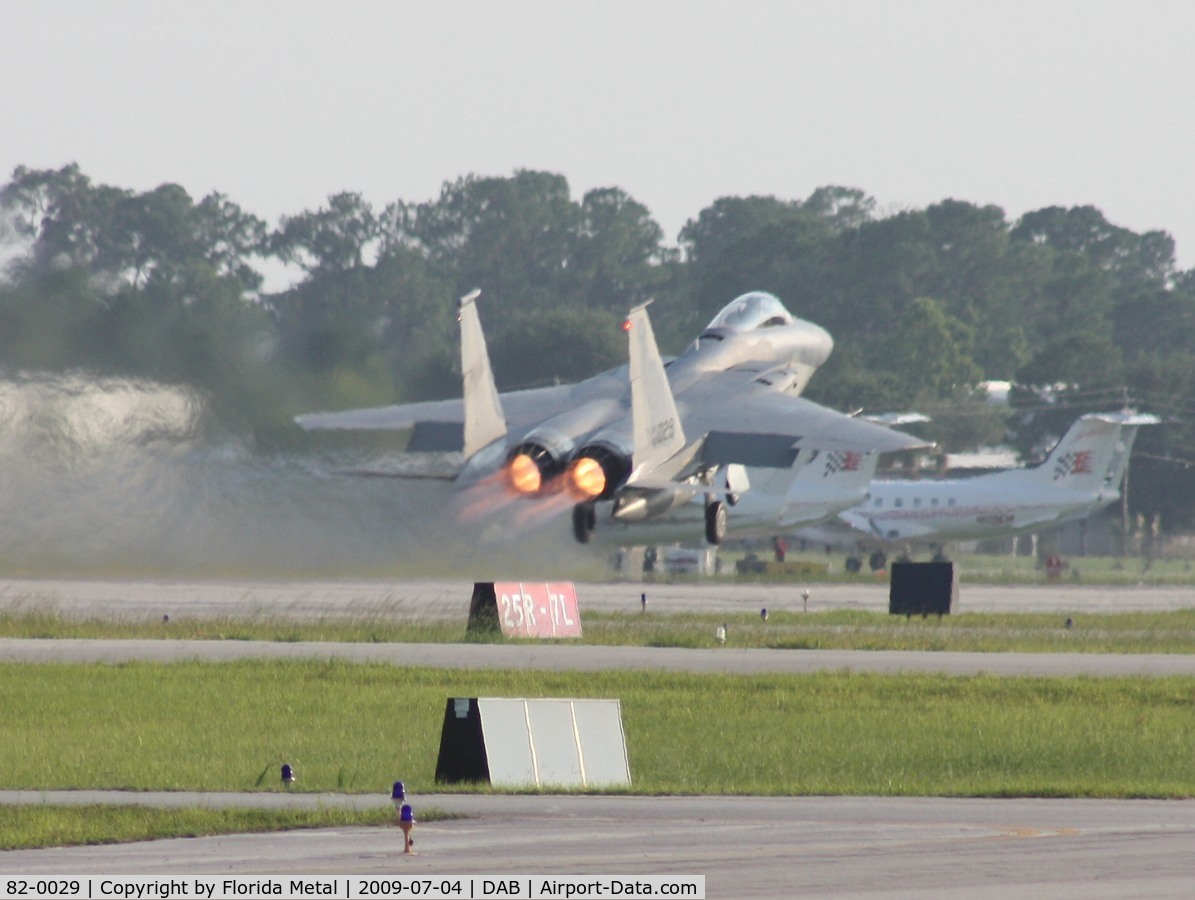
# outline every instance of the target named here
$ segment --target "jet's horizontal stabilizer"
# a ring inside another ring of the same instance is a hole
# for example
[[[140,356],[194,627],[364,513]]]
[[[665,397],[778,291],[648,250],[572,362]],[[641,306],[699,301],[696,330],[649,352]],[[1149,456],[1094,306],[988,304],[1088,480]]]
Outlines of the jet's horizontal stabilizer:
[[[464,466],[464,458],[460,452],[405,452],[372,461],[367,466],[338,470],[336,474],[356,477],[441,480],[452,481]]]
[[[1114,413],[1101,413],[1088,413],[1083,418],[1095,420],[1123,426],[1137,426],[1162,424],[1163,420],[1156,415],[1145,413],[1126,412]]]

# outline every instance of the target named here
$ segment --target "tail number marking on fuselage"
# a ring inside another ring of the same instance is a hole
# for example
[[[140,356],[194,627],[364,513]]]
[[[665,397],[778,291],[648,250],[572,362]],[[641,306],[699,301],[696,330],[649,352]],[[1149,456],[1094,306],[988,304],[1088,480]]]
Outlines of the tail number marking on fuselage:
[[[668,418],[652,425],[650,431],[650,437],[652,448],[668,442],[673,439],[676,433],[676,422],[674,418]]]
[[[982,525],[1003,527],[1013,524],[1016,515],[1012,513],[991,513],[977,516],[976,519],[977,523]]]

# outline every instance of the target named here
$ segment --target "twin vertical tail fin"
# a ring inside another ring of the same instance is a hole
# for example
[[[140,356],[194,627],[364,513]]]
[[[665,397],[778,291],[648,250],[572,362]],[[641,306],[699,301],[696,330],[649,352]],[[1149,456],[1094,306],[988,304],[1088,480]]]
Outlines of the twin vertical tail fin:
[[[633,483],[648,476],[662,464],[672,458],[685,447],[685,437],[671,388],[644,303],[630,311],[626,326],[629,332],[629,371],[632,414],[633,468],[627,483]]]
[[[459,300],[459,320],[461,328],[464,421],[463,426],[463,452],[466,460],[471,459],[480,450],[507,434],[507,425],[492,372],[485,340],[475,304],[481,292],[476,289]]]

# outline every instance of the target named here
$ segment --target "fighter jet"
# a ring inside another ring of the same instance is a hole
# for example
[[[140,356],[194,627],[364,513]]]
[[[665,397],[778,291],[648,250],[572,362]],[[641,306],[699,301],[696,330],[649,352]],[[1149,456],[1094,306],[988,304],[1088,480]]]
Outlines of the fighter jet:
[[[511,494],[532,500],[565,494],[571,499],[574,536],[585,543],[598,524],[598,502],[615,522],[641,522],[661,516],[698,496],[702,498],[705,537],[718,544],[726,532],[726,501],[746,488],[734,482],[744,466],[789,469],[802,453],[847,449],[883,452],[925,446],[919,439],[818,406],[798,396],[834,346],[826,330],[792,315],[775,296],[762,292],[747,293],[728,303],[682,354],[665,364],[657,348],[646,305],[632,309],[623,325],[628,334],[629,364],[574,384],[499,394],[496,389],[473,291],[459,301],[463,382],[463,399],[298,416],[295,421],[305,429],[413,429],[407,448],[421,463],[407,474],[450,479],[460,489],[497,478]]]
[[[1120,487],[1138,427],[1161,422],[1155,415],[1128,413],[1091,413],[1079,417],[1042,463],[1032,468],[1013,469],[965,479],[931,480],[872,480],[866,499],[839,515],[839,525],[849,526],[851,539],[864,552],[870,551],[872,569],[883,568],[888,550],[899,548],[906,553],[916,546],[930,546],[941,559],[947,542],[993,537],[1033,530],[1080,519],[1120,498]],[[800,533],[810,541],[841,538],[847,530],[824,528]],[[858,571],[861,561],[853,556],[847,567]]]

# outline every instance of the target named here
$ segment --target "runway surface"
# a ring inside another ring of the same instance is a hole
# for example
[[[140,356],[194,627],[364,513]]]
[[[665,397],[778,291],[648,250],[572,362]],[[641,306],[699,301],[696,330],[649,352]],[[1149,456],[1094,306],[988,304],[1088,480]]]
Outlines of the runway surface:
[[[415,799],[416,805],[465,814],[467,819],[422,823],[416,829],[418,856],[404,858],[396,829],[344,829],[0,853],[0,872],[25,876],[77,874],[152,877],[186,874],[501,875],[706,876],[707,897],[993,897],[1189,897],[1195,880],[1195,801],[1102,801],[991,799],[639,797],[434,795]],[[972,654],[633,648],[483,645],[358,645],[159,641],[5,641],[0,641],[0,659],[33,662],[58,659],[227,658],[238,655],[346,655],[350,658],[450,667],[638,668],[744,672],[842,668],[1009,674],[1195,674],[1194,660],[1180,655]],[[301,618],[376,616],[464,619],[471,582],[343,582],[19,581],[0,582],[0,609],[52,609],[67,615],[159,619],[163,616]],[[1185,588],[1104,588],[1066,585],[1039,588],[963,586],[962,610],[1088,612],[1195,607],[1195,592]],[[637,611],[646,592],[651,610],[749,611],[800,607],[799,587],[627,584],[577,585],[582,609]],[[136,802],[168,805],[329,804],[389,804],[388,797],[283,794],[220,795],[21,792],[0,795],[0,803]],[[886,586],[867,582],[857,585],[812,585],[809,608],[887,609]]]
[[[134,660],[165,662],[193,659],[215,661],[249,658],[334,659],[450,669],[512,669],[598,671],[612,668],[741,674],[784,673],[798,674],[841,670],[893,673],[920,671],[951,675],[1058,676],[1081,674],[1096,676],[1135,676],[1195,675],[1195,656],[1175,654],[1014,653],[743,649],[728,646],[710,649],[515,644],[400,644],[312,642],[290,643],[256,641],[17,639],[0,639],[0,662],[120,662]]]
[[[708,898],[1025,898],[1190,898],[1195,870],[1195,802],[874,798],[771,798],[511,796],[454,796],[429,796],[413,802],[470,815],[468,819],[418,824],[414,833],[418,855],[403,857],[398,829],[329,829],[307,832],[173,840],[112,846],[0,853],[0,869],[24,877],[77,875],[161,878],[184,875],[232,875],[543,876],[705,876]]]
[[[461,580],[345,581],[21,579],[0,580],[0,610],[50,611],[71,616],[140,619],[182,618],[370,618],[465,619],[473,582]],[[577,583],[576,588],[582,611],[639,611],[644,594],[650,610],[665,613],[688,612],[756,612],[764,606],[772,610],[800,610],[806,605],[801,592],[809,590],[808,610],[861,609],[884,612],[888,609],[888,582],[865,577],[853,583],[768,585],[764,584],[629,582]],[[960,588],[959,612],[1022,612],[1097,613],[1131,610],[1165,610],[1195,607],[1195,589],[1189,586],[1117,587],[1076,583],[1005,586],[964,584]]]

